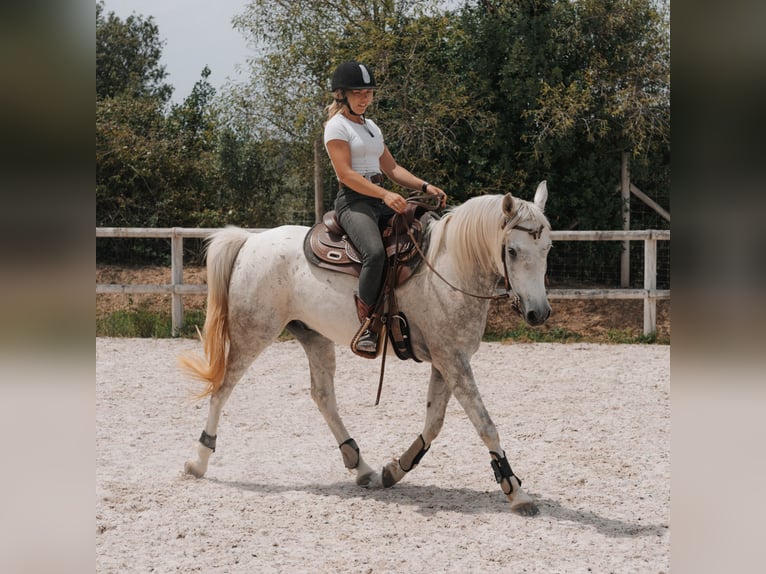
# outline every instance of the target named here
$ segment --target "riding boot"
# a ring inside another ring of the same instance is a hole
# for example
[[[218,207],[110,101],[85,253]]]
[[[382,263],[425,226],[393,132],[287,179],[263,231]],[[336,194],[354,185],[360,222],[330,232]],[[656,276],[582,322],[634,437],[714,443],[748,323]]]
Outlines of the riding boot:
[[[374,314],[374,305],[367,305],[356,295],[354,295],[358,317],[362,326],[352,342],[352,350],[360,352],[363,356],[372,355],[373,359],[377,354],[377,349],[378,335],[373,329],[373,324],[376,318]]]

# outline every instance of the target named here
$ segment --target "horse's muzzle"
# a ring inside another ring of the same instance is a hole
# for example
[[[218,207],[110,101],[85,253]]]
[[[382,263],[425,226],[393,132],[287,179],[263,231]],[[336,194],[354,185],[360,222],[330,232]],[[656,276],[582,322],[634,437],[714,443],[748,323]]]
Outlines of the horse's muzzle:
[[[548,318],[550,316],[551,310],[549,306],[545,306],[547,307],[542,311],[534,310],[529,310],[525,315],[525,319],[529,325],[534,326],[540,325],[544,323]]]

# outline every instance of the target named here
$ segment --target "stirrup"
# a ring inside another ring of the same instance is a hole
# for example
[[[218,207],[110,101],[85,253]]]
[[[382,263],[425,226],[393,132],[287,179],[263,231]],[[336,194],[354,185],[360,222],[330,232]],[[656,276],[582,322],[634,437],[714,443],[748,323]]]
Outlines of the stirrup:
[[[356,343],[356,348],[361,351],[371,353],[377,353],[377,336],[374,332],[369,329],[365,329],[359,338]]]
[[[378,335],[370,328],[372,324],[371,318],[367,318],[361,326],[353,338],[350,346],[353,353],[364,358],[373,359],[377,358],[379,350],[378,347]]]

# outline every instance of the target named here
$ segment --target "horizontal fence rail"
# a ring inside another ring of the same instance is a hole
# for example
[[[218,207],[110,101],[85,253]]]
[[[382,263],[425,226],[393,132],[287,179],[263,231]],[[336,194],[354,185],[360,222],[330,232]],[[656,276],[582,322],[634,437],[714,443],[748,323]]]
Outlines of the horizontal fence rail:
[[[551,231],[552,241],[644,241],[644,289],[549,289],[547,293],[550,299],[642,299],[644,303],[643,331],[645,336],[656,332],[656,316],[657,300],[670,299],[670,290],[660,290],[656,289],[657,265],[657,241],[670,241],[670,230],[597,230],[593,231]],[[183,324],[183,295],[207,294],[207,285],[183,284],[183,238],[205,238],[220,228],[140,228],[96,227],[96,238],[169,238],[171,242],[171,283],[166,285],[110,284],[96,284],[96,294],[171,294],[172,335],[177,335]],[[268,228],[250,228],[246,230],[257,234]]]

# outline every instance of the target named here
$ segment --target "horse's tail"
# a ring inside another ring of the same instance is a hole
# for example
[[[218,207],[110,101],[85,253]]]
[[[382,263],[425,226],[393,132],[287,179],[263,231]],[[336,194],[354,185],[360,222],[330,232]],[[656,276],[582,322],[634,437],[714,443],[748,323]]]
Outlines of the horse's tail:
[[[234,227],[228,227],[215,233],[209,238],[206,251],[208,289],[206,319],[201,337],[205,354],[204,358],[197,355],[184,355],[179,358],[180,366],[193,377],[205,383],[206,387],[197,397],[203,398],[216,392],[222,384],[224,379],[229,338],[228,323],[228,290],[234,262],[242,246],[250,236],[250,232]]]

